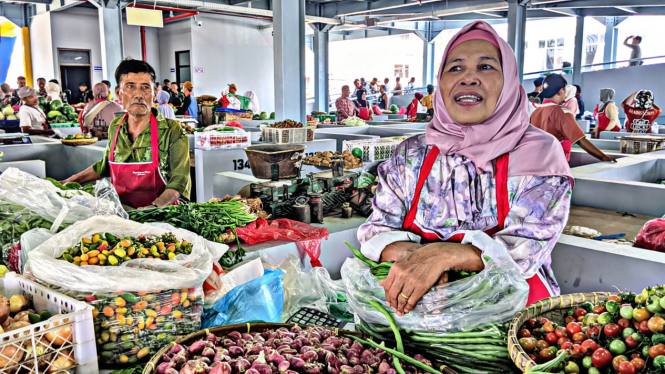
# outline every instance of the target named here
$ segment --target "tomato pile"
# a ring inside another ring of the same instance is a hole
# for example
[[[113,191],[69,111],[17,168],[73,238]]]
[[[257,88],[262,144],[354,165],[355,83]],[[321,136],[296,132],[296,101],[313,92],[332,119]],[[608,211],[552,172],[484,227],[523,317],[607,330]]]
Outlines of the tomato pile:
[[[665,373],[665,331],[665,285],[654,288],[649,287],[640,294],[622,293],[617,296],[610,296],[607,301],[596,304],[587,301],[578,309],[568,311],[564,321],[551,321],[547,318],[529,319],[518,333],[519,343],[532,360],[541,364],[552,360],[563,351],[568,351],[567,356],[552,372],[602,374],[617,373],[624,374],[647,373]]]

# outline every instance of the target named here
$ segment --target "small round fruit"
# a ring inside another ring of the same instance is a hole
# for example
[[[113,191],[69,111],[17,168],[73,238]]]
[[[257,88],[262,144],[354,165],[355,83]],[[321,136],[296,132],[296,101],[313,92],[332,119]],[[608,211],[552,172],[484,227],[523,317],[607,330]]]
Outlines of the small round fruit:
[[[648,326],[648,321],[643,321],[639,323],[639,327],[638,329],[640,333],[645,334],[649,333],[650,331],[649,327]]]
[[[607,350],[603,348],[599,348],[593,353],[592,358],[592,362],[595,367],[600,369],[606,367],[611,363],[612,359],[612,354]]]
[[[559,338],[558,338],[555,333],[551,332],[546,335],[545,340],[551,345],[556,345]]]
[[[621,328],[619,325],[615,324],[608,324],[604,326],[603,331],[606,336],[611,337],[618,337],[621,332]]]
[[[572,341],[575,343],[580,343],[584,341],[588,338],[585,333],[579,332],[581,333],[575,333],[572,337]]]
[[[619,340],[615,340],[610,343],[609,348],[610,352],[614,355],[621,355],[625,353],[627,349],[626,345],[623,341]]]
[[[552,350],[548,349],[544,349],[539,352],[538,359],[539,357],[539,362],[547,362],[551,360],[555,357],[556,352]]]
[[[639,342],[636,341],[632,336],[633,335],[629,335],[629,336],[625,338],[625,343],[628,348],[629,349],[633,349],[638,347],[639,346]]]
[[[606,311],[606,310],[605,306],[601,305],[597,305],[599,306],[595,306],[592,310],[592,313],[600,315],[598,314],[600,314]]]
[[[621,306],[620,313],[621,317],[629,320],[632,319],[633,315],[633,308],[628,304]]]
[[[618,312],[620,308],[619,304],[617,302],[613,301],[607,301],[605,305],[605,307],[608,313],[614,314]]]
[[[620,374],[634,374],[636,373],[636,369],[634,365],[630,362],[629,361],[625,361],[620,364],[618,370]]]
[[[535,343],[535,347],[540,350],[543,350],[550,347],[549,343],[547,341],[543,340],[540,340]]]
[[[544,324],[542,328],[545,333],[554,333],[555,329],[555,328],[552,322],[548,322]]]
[[[532,338],[519,338],[519,343],[522,348],[525,352],[529,353],[533,352],[533,351],[535,347],[534,339]]]
[[[573,361],[569,361],[566,365],[564,369],[565,373],[569,374],[576,373],[580,373],[580,369],[578,365],[578,364]]]
[[[650,318],[647,323],[649,330],[653,332],[661,332],[664,330],[665,320],[661,317],[657,316],[653,316],[655,317]]]
[[[573,313],[573,317],[578,318],[582,316],[585,316],[588,312],[584,309],[576,309]]]
[[[616,323],[624,329],[630,327],[631,325],[630,319],[622,318]]]
[[[567,324],[566,328],[566,332],[572,337],[575,333],[578,333],[582,331],[580,324],[574,322],[572,323]]]
[[[582,342],[581,346],[587,356],[591,356],[592,353],[599,348],[598,344],[594,341],[592,339],[588,339],[583,342]]]
[[[635,331],[635,330],[629,327],[625,327],[622,331],[621,333],[623,338],[625,339],[626,338],[636,332]]]
[[[627,362],[628,360],[625,356],[621,355],[620,355],[613,358],[612,363],[613,368],[617,371],[619,370],[619,367],[622,362]]]
[[[637,371],[639,371],[643,369],[645,367],[646,363],[643,359],[639,358],[634,358],[629,362],[631,362]]]
[[[639,342],[641,342],[643,338],[641,334],[637,333],[635,333],[631,335],[631,338],[636,341]]]
[[[600,325],[606,325],[612,321],[612,315],[607,312],[604,312],[598,316],[597,321]]]
[[[633,319],[638,322],[646,321],[650,318],[650,314],[646,309],[642,308],[638,309],[634,309],[633,312]]]
[[[526,338],[531,337],[531,332],[527,329],[521,329],[520,331],[519,329],[518,336],[520,338]]]
[[[648,349],[648,355],[653,359],[654,359],[659,356],[665,356],[665,344],[661,343],[656,345],[649,348]]]
[[[593,367],[592,359],[591,356],[586,356],[582,361],[582,366],[587,369],[589,369]]]

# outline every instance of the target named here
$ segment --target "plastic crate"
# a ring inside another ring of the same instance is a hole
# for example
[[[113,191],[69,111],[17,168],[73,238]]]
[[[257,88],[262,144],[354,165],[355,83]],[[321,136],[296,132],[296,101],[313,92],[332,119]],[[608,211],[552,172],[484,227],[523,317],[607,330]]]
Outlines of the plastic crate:
[[[228,149],[242,148],[251,145],[251,138],[249,133],[241,129],[237,129],[233,131],[211,131],[195,132],[195,148],[205,150]]]
[[[45,373],[50,365],[58,356],[63,355],[74,360],[75,365],[69,369],[78,374],[99,374],[94,328],[92,314],[93,307],[57,292],[14,273],[7,273],[4,278],[0,278],[0,292],[7,298],[21,293],[33,302],[34,308],[38,313],[46,309],[54,316],[59,314],[63,315],[19,329],[0,334],[0,359],[9,360],[8,366],[0,368],[1,373],[14,373],[19,371],[29,373]],[[58,346],[47,341],[45,334],[65,327],[72,327],[71,341]],[[28,352],[38,352],[36,361],[34,355],[28,359]],[[9,358],[11,351],[16,351]],[[43,349],[43,354],[39,354]]]
[[[20,120],[0,120],[0,130],[2,130],[6,133],[16,133],[21,132],[20,124]]]
[[[49,125],[52,129],[55,128],[64,128],[79,127],[81,126],[77,123],[71,122],[73,123],[57,123],[49,124]]]
[[[263,124],[261,127],[262,140],[264,143],[283,144],[298,144],[300,143],[314,141],[316,126],[307,126],[299,128],[274,128]]]
[[[365,162],[373,162],[386,160],[390,158],[400,143],[399,141],[395,141],[391,139],[378,139],[374,141],[357,140],[347,141],[343,141],[343,150],[347,150],[351,153],[354,148],[358,148],[362,150],[362,160]]]
[[[240,102],[241,108],[241,110],[248,110],[249,106],[251,102],[251,98],[246,97],[239,95],[229,94],[227,95],[232,95],[238,98]]]
[[[318,119],[321,123],[326,121],[326,119],[330,119],[330,122],[337,122],[337,115],[311,115],[314,117]]]
[[[628,154],[640,154],[662,150],[665,145],[665,137],[661,136],[645,135],[632,135],[628,136],[615,137],[620,140],[620,147],[621,153]]]

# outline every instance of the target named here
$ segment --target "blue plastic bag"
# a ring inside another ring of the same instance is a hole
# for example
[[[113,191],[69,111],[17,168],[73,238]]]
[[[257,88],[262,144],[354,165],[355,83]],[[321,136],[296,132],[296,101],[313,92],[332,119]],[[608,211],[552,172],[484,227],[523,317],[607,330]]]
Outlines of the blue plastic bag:
[[[215,303],[213,307],[204,311],[202,319],[202,329],[225,325],[262,321],[278,323],[282,314],[284,301],[283,270],[273,270],[265,269],[264,275],[245,284],[234,288]]]

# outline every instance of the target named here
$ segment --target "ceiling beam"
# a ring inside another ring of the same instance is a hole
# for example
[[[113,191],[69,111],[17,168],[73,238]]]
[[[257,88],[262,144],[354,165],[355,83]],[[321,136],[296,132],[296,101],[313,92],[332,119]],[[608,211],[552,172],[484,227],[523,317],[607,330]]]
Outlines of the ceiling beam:
[[[531,5],[530,8],[534,9],[555,8],[599,8],[622,7],[633,7],[656,6],[665,6],[665,0],[578,0],[574,1],[567,1],[555,3],[540,3]]]
[[[52,2],[52,0],[11,0],[11,2],[20,3],[40,4],[45,4],[50,5]]]
[[[568,9],[560,8],[562,9],[556,8],[544,8],[543,10],[553,13],[561,14],[562,15],[567,16],[578,17],[579,15],[577,11],[572,9]]]
[[[580,15],[586,16],[597,17],[625,17],[630,15],[625,12],[614,8],[590,8],[588,9],[580,9]],[[636,8],[637,14],[642,15],[665,15],[665,7],[661,6],[652,6],[648,7],[642,7]]]
[[[623,7],[617,6],[613,8],[615,8],[623,11],[629,13],[634,14],[639,12],[634,8],[632,7]]]
[[[258,0],[228,0],[228,4],[231,5],[236,5],[248,3],[251,3]]]

